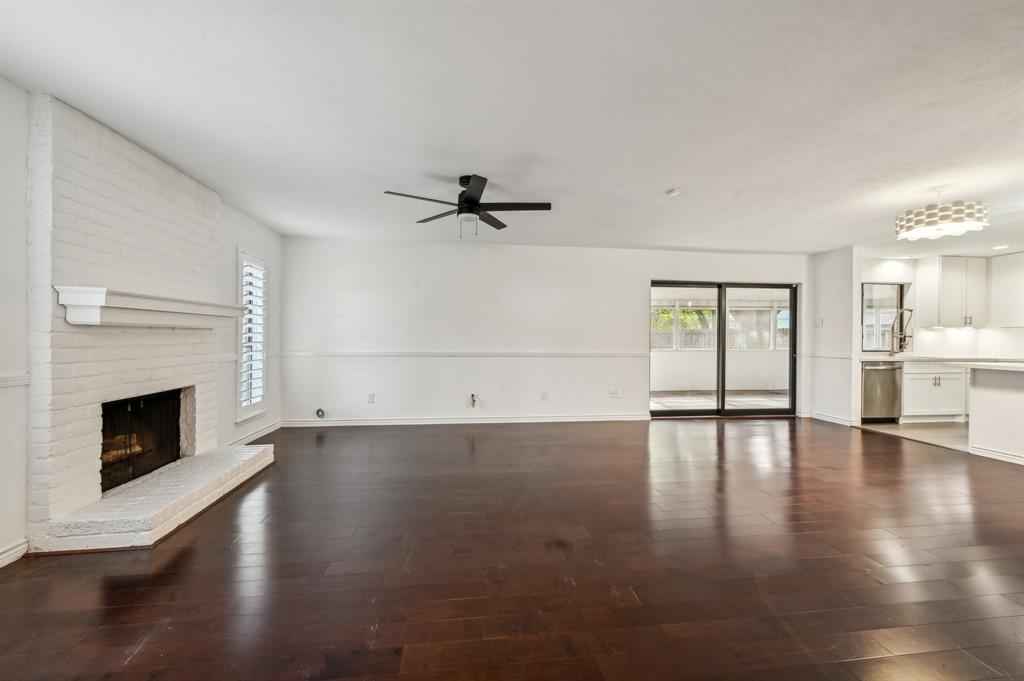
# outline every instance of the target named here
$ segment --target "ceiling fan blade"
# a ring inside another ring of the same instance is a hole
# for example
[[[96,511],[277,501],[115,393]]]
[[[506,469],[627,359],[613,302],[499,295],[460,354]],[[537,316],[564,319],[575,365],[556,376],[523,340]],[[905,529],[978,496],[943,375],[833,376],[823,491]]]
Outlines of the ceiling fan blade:
[[[486,212],[482,212],[478,215],[480,220],[498,230],[505,229],[507,225],[492,215]]]
[[[463,203],[479,204],[482,194],[487,183],[487,179],[473,174],[462,198]]]
[[[480,209],[484,211],[494,212],[495,211],[540,211],[551,210],[551,203],[542,202],[524,203],[506,203],[484,203],[480,204]]]
[[[397,196],[432,202],[452,206],[457,206],[457,204],[452,202],[429,198],[412,195],[391,191],[386,191],[383,193]]]
[[[417,224],[427,223],[428,222],[445,217],[453,215],[457,213],[457,209],[454,209],[417,221]]]

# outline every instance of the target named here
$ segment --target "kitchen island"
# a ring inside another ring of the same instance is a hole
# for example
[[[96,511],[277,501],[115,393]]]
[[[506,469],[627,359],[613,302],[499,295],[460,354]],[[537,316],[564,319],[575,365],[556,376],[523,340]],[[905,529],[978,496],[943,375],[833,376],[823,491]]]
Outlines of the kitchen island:
[[[1024,465],[1024,363],[971,361],[949,363],[970,370],[968,440],[970,453],[998,459]]]

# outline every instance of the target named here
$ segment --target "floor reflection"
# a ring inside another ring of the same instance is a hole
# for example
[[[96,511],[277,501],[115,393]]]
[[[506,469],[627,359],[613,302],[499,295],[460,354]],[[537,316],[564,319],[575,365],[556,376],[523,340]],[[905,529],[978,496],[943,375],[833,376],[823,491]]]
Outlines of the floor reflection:
[[[501,678],[676,678],[680,669],[693,678],[986,678],[990,663],[1011,674],[1019,642],[1007,642],[1024,616],[1024,468],[914,442],[806,419],[676,419],[645,422],[290,429],[273,433],[277,462],[150,550],[26,558],[0,571],[0,679],[73,678],[85,668],[94,678],[489,678],[499,668]],[[915,650],[924,626],[930,651]]]

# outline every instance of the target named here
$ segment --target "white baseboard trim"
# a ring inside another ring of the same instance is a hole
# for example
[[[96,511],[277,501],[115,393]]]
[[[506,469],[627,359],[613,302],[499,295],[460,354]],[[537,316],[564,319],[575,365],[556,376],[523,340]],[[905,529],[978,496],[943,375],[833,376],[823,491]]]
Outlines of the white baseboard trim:
[[[1024,465],[1024,455],[1018,453],[977,446],[970,446],[969,451],[971,454],[978,455],[1020,465]]]
[[[348,426],[400,425],[465,424],[520,423],[594,422],[599,421],[643,421],[650,420],[650,414],[646,412],[635,414],[581,415],[557,416],[488,416],[455,418],[451,417],[350,419],[285,420],[281,422],[281,427],[315,427]]]
[[[23,540],[4,549],[0,550],[0,568],[10,564],[21,558],[27,552],[28,544],[27,540]]]
[[[230,443],[230,446],[248,444],[252,441],[282,427],[282,421],[276,421],[265,426]]]
[[[821,420],[840,425],[851,427],[855,425],[853,421],[849,419],[812,411],[810,415],[813,419]]]
[[[962,415],[914,416],[902,416],[898,419],[900,424],[927,423],[963,423],[967,422],[967,416]]]

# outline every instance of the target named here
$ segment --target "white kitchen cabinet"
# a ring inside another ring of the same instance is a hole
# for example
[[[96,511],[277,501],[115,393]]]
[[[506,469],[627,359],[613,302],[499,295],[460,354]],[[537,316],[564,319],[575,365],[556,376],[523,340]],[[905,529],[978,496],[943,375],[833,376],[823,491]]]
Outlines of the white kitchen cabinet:
[[[965,258],[957,257],[945,257],[940,259],[939,271],[938,304],[939,317],[937,326],[946,327],[959,327],[967,325],[966,300],[965,292],[966,276]]]
[[[964,375],[961,371],[960,373],[941,374],[937,375],[937,384],[932,394],[932,402],[933,414],[940,415],[957,415],[967,413],[966,398],[966,383]]]
[[[904,368],[902,390],[902,416],[954,416],[966,413],[966,383],[964,371],[951,371],[920,373],[909,372]],[[916,366],[911,371],[917,372],[926,367]]]
[[[964,314],[968,320],[967,326],[978,328],[988,326],[988,279],[987,275],[988,265],[988,258],[968,257],[963,259],[965,263],[964,304]]]
[[[934,376],[920,374],[905,374],[903,378],[902,393],[902,416],[920,416],[931,415],[931,395],[935,385]]]
[[[943,256],[917,260],[914,288],[915,311],[913,321],[915,328],[942,327],[981,327],[987,325],[988,292],[987,258]]]
[[[989,258],[989,293],[990,325],[998,327],[1024,327],[1024,252]]]
[[[931,258],[921,258],[916,261],[914,281],[912,285],[912,289],[914,304],[914,311],[911,323],[916,328],[926,328],[939,326],[939,257]]]

